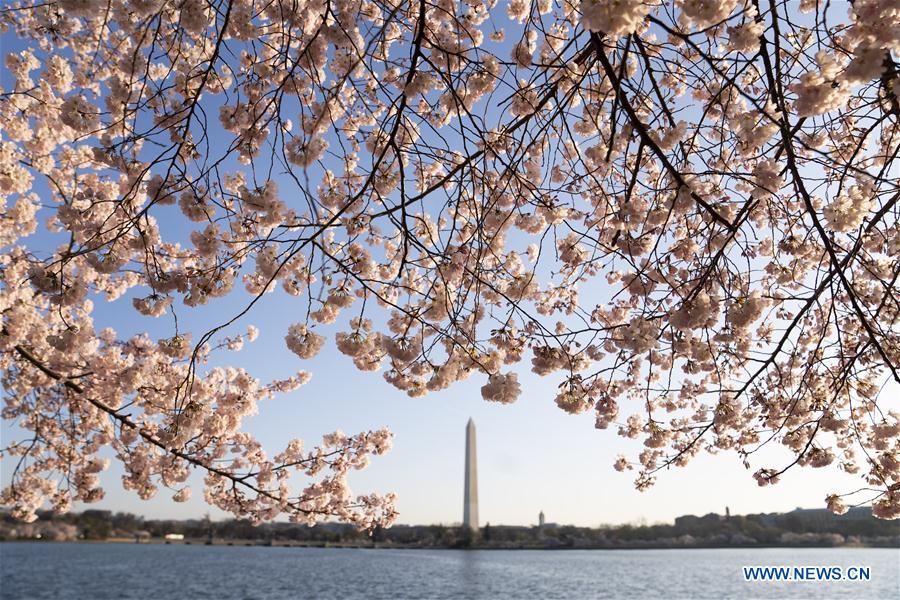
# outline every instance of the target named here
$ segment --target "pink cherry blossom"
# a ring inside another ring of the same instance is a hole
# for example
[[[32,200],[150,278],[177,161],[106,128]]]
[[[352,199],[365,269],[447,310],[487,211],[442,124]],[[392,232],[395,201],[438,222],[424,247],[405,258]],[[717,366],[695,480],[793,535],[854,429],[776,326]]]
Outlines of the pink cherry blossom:
[[[123,486],[141,498],[201,496],[212,505],[258,523],[282,515],[307,524],[333,517],[371,530],[395,520],[394,495],[351,494],[351,474],[391,448],[388,429],[326,434],[319,445],[296,439],[281,449],[264,448],[244,427],[274,394],[300,393],[312,374],[298,368],[333,342],[342,361],[414,398],[476,380],[486,401],[508,404],[529,393],[524,376],[549,376],[558,388],[544,400],[571,414],[572,427],[589,426],[641,442],[637,451],[614,462],[642,490],[702,453],[737,453],[759,485],[774,485],[806,467],[855,475],[864,487],[827,494],[825,503],[833,512],[868,503],[879,518],[900,518],[900,411],[890,391],[900,384],[900,187],[896,173],[900,142],[900,8],[895,0],[858,0],[848,5],[803,0],[794,7],[729,0],[511,0],[505,3],[257,2],[250,0],[59,0],[0,7],[0,32],[10,43],[0,101],[0,374],[5,392],[3,417],[23,433],[0,450],[15,467],[0,502],[25,521],[46,505],[60,511],[102,498],[107,455],[121,468]],[[268,301],[290,319],[263,339],[284,342],[291,363],[282,378],[264,381],[241,366]],[[133,316],[136,334],[115,330],[123,311]],[[209,330],[190,325],[198,313],[215,318]],[[764,445],[782,458],[763,465]],[[203,473],[203,485],[186,484],[191,471]]]

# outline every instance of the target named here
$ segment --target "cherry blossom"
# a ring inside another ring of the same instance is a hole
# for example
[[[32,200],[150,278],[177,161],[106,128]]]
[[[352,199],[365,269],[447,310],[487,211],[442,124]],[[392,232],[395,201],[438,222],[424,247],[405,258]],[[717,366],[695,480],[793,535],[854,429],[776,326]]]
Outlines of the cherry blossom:
[[[391,447],[389,430],[326,434],[319,446],[298,439],[272,452],[247,432],[245,421],[277,394],[302,393],[315,357],[332,342],[344,361],[414,398],[472,379],[486,401],[508,404],[529,393],[523,377],[548,376],[557,389],[546,402],[636,443],[634,455],[600,458],[620,471],[633,471],[638,490],[702,453],[735,452],[760,486],[778,484],[796,467],[839,471],[861,478],[862,488],[829,491],[824,503],[835,512],[867,503],[880,518],[900,518],[900,411],[893,391],[900,382],[900,192],[896,163],[900,141],[900,9],[894,0],[753,3],[747,0],[520,0],[489,2],[178,0],[53,0],[0,7],[0,35],[9,40],[0,95],[0,365],[6,418],[22,436],[3,443],[2,458],[17,466],[0,500],[26,521],[47,504],[57,510],[102,499],[106,456],[122,467],[124,487],[147,499],[164,489],[175,502],[198,496],[220,509],[261,522],[282,515],[307,524],[334,517],[371,530],[396,519],[393,495],[351,494],[349,476]],[[284,342],[290,363],[284,378],[265,382],[239,365],[257,336]],[[291,318],[279,332],[250,325],[276,299]],[[111,311],[132,311],[139,334],[113,329]],[[200,310],[217,318],[209,329],[186,325]],[[203,474],[202,491],[188,484],[194,471]]]

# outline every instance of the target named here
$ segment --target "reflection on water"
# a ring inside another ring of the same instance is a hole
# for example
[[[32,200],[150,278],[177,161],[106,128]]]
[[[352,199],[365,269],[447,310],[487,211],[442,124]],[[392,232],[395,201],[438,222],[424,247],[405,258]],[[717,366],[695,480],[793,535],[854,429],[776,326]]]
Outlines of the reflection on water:
[[[479,567],[483,562],[477,552],[462,552],[460,558],[461,562],[460,573],[460,579],[463,589],[474,589],[478,586],[478,581],[483,578],[483,574],[479,571]]]
[[[832,598],[900,598],[900,549],[786,549],[499,551],[388,550],[109,544],[20,543],[0,543],[0,599],[131,599],[190,600],[198,597],[228,600],[315,598]],[[870,566],[873,580],[866,582],[744,582],[741,567],[747,565]]]

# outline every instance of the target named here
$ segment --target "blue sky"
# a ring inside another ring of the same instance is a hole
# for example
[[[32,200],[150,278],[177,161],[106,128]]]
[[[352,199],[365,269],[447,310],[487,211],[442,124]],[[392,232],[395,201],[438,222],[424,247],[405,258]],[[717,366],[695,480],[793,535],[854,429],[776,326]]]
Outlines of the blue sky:
[[[698,457],[688,467],[661,473],[656,486],[645,492],[635,491],[630,474],[613,471],[612,464],[619,452],[639,452],[639,443],[619,438],[613,430],[595,431],[592,412],[574,417],[555,407],[555,381],[528,373],[522,374],[523,394],[517,403],[505,406],[484,402],[480,396],[481,377],[475,377],[446,391],[419,398],[409,398],[382,380],[379,373],[361,373],[331,345],[312,361],[301,361],[283,347],[283,330],[264,328],[259,339],[234,355],[233,361],[263,378],[286,376],[301,366],[314,372],[312,382],[294,392],[260,404],[260,414],[248,420],[248,427],[273,454],[295,436],[310,442],[338,427],[347,433],[387,425],[396,433],[392,452],[374,459],[369,469],[350,475],[354,492],[397,491],[402,523],[451,523],[461,521],[462,510],[465,425],[471,415],[477,426],[480,515],[483,524],[534,524],[541,509],[550,521],[590,526],[606,523],[669,521],[682,514],[724,512],[726,504],[733,513],[784,511],[798,507],[822,507],[826,493],[856,489],[859,479],[832,471],[792,468],[778,485],[759,488],[734,453]],[[132,493],[121,490],[115,465],[104,477],[108,496],[96,507],[133,512],[154,517],[197,517],[209,510],[215,516],[223,516],[203,503],[199,488],[189,503],[173,503],[166,489],[151,501],[142,502]],[[273,302],[273,309],[286,310],[288,306]],[[789,457],[782,451],[777,466]]]
[[[289,322],[295,307],[278,292],[266,296],[250,321],[261,328],[260,338],[240,351],[220,357],[265,380],[288,376],[300,368],[313,372],[313,379],[299,390],[260,403],[260,414],[247,420],[247,427],[273,455],[295,436],[313,444],[321,435],[337,428],[349,433],[387,425],[395,432],[395,445],[389,454],[374,458],[369,469],[350,475],[354,492],[397,492],[401,523],[451,523],[461,521],[465,423],[471,415],[477,426],[481,523],[526,524],[536,522],[538,512],[543,509],[549,521],[591,526],[606,523],[669,521],[684,513],[724,512],[726,504],[733,513],[784,511],[799,507],[822,507],[826,493],[856,489],[859,480],[831,471],[794,468],[787,472],[780,484],[760,489],[734,453],[698,457],[688,467],[661,473],[657,485],[645,493],[634,490],[630,474],[613,471],[612,464],[618,453],[637,454],[641,443],[618,437],[613,430],[595,431],[591,412],[573,417],[554,405],[556,380],[519,371],[524,390],[517,404],[503,406],[482,401],[479,389],[485,376],[477,375],[449,390],[412,399],[383,381],[380,373],[361,373],[330,344],[313,360],[301,361],[284,347],[282,321]],[[116,464],[103,476],[108,496],[94,507],[126,511],[159,518],[201,517],[207,510],[215,517],[225,517],[205,504],[198,484],[189,503],[173,503],[169,490],[161,489],[155,499],[145,502],[121,488]],[[113,306],[99,306],[105,322],[127,331],[131,309],[106,311]],[[789,459],[786,452],[768,452],[781,460],[756,466],[781,466]],[[0,464],[5,484],[9,475],[8,460]],[[209,310],[205,317],[222,318],[217,310]],[[4,423],[4,438],[12,432]],[[191,479],[202,486],[199,474]]]

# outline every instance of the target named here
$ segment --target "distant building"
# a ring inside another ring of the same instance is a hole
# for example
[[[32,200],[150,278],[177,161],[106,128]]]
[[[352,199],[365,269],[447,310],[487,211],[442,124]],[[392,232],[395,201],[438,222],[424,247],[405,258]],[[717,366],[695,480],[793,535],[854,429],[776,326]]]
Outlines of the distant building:
[[[542,528],[545,524],[545,515],[543,511],[540,511],[539,514],[538,522],[538,526]]]
[[[465,468],[464,493],[463,527],[473,530],[479,529],[478,509],[476,446],[476,434],[474,421],[470,418],[467,424],[466,431]]]

